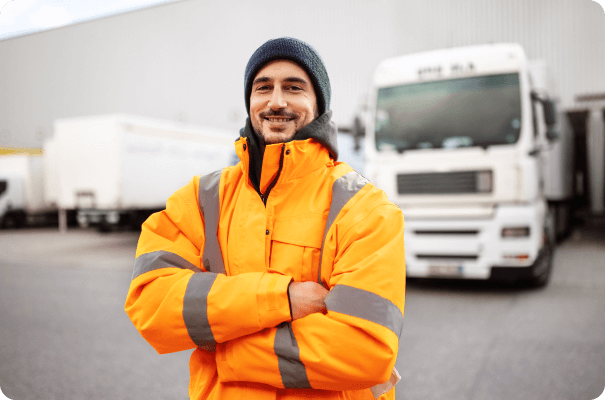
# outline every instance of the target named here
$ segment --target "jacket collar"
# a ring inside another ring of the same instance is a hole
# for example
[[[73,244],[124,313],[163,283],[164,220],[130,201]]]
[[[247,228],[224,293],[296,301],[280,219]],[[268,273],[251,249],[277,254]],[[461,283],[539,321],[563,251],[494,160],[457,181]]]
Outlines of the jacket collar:
[[[335,125],[331,120],[332,111],[328,111],[297,132],[289,142],[270,145],[266,146],[263,155],[259,141],[252,128],[249,117],[245,127],[240,132],[240,137],[235,144],[237,154],[241,161],[243,172],[248,176],[253,187],[261,194],[265,192],[279,172],[278,182],[286,182],[309,174],[323,166],[334,162],[338,155],[337,146],[337,130]]]

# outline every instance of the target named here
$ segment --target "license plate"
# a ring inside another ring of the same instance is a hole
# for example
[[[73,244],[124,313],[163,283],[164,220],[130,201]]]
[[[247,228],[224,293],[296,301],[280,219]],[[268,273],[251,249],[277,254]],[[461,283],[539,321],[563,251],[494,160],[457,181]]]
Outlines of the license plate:
[[[462,276],[463,267],[460,265],[429,265],[429,276],[436,277],[458,277]]]

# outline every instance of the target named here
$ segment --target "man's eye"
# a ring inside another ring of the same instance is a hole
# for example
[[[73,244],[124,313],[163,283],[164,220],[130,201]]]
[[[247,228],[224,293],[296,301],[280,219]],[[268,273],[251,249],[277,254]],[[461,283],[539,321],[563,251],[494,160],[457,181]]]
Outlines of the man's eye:
[[[298,86],[290,86],[290,88],[289,89],[294,91],[298,91],[302,90],[302,88]]]
[[[267,85],[258,87],[257,88],[256,90],[259,91],[264,91],[269,90],[269,86]]]

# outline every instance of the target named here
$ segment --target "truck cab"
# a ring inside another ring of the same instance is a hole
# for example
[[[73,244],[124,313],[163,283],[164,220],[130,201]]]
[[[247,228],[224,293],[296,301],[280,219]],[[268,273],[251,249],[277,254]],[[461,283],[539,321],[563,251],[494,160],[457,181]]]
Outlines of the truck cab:
[[[528,61],[521,46],[514,44],[498,44],[438,50],[384,60],[377,68],[370,93],[365,145],[367,177],[387,193],[388,197],[403,210],[406,224],[405,241],[407,275],[413,277],[488,279],[527,281],[543,286],[549,278],[555,239],[553,212],[548,206],[545,189],[548,155],[557,136],[554,103],[548,91],[534,89]]]

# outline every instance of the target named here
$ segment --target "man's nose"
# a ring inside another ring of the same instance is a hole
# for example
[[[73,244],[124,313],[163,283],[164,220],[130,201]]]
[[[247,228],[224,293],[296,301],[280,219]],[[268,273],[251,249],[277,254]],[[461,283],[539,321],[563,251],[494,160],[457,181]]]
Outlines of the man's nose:
[[[286,107],[287,103],[284,97],[283,91],[279,88],[275,88],[272,93],[272,95],[268,105],[271,109],[282,109]]]

